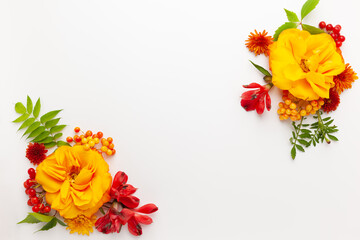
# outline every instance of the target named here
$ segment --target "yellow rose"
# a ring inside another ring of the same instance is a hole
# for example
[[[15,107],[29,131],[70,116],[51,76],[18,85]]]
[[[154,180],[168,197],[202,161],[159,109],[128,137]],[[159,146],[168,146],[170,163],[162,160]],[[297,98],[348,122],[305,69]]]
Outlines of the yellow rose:
[[[334,86],[333,76],[337,75],[344,71],[345,65],[341,56],[336,50],[336,44],[330,35],[325,33],[322,34],[312,35],[308,32],[297,29],[290,29],[282,31],[277,41],[270,45],[270,52],[269,61],[273,76],[272,80],[274,85],[283,90],[288,90],[293,95],[298,98],[306,100],[315,100],[319,98],[329,98],[329,89]]]
[[[58,148],[55,152],[47,157],[43,162],[38,165],[36,175],[36,181],[43,187],[46,192],[46,201],[50,204],[52,208],[58,211],[61,216],[71,219],[80,215],[84,215],[90,217],[106,202],[110,200],[109,192],[111,185],[112,178],[109,172],[109,167],[101,155],[97,151],[91,150],[85,151],[83,146],[76,145],[73,147],[63,146]]]

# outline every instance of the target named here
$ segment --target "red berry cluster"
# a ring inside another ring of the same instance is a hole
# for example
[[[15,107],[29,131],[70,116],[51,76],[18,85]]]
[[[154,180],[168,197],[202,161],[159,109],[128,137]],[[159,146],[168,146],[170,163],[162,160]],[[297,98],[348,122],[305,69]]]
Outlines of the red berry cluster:
[[[332,24],[327,24],[323,21],[322,20],[319,24],[319,27],[324,30],[326,30],[327,33],[331,35],[331,36],[334,40],[336,43],[336,47],[339,48],[341,47],[343,42],[345,41],[345,37],[342,35],[340,35],[341,27],[341,25],[336,25],[334,28]]]
[[[28,170],[29,178],[24,182],[25,192],[29,197],[27,204],[32,207],[32,211],[34,212],[49,213],[51,210],[50,206],[47,206],[45,200],[42,195],[38,193],[34,188],[39,186],[35,180],[36,174],[35,170],[33,168],[29,168]]]

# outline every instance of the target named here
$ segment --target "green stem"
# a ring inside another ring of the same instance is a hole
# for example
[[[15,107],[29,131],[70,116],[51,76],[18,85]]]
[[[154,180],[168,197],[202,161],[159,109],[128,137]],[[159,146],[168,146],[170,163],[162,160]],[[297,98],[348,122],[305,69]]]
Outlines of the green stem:
[[[318,120],[320,131],[321,129],[321,133],[324,138],[329,145],[331,142],[326,136],[326,134],[324,130],[324,124],[320,114],[320,112],[318,109],[317,114]]]
[[[296,133],[295,137],[296,137],[294,140],[294,144],[295,146],[298,139],[299,133],[300,132],[304,117],[302,117],[299,125],[295,132]]]

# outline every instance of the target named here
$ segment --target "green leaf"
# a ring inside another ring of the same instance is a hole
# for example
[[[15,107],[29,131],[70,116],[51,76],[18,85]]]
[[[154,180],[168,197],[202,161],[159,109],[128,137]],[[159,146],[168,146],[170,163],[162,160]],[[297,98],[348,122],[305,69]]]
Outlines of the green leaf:
[[[286,13],[287,17],[290,23],[291,22],[298,22],[300,21],[297,16],[296,13],[293,12],[286,9],[284,9]]]
[[[304,19],[306,15],[307,16],[314,8],[315,10],[315,8],[319,2],[319,0],[307,0],[302,7],[301,12],[301,19]]]
[[[33,112],[34,117],[37,118],[39,115],[41,107],[40,99],[39,97],[35,105]]]
[[[28,128],[23,135],[24,136],[29,133],[30,133],[40,126],[40,122],[36,121],[37,122],[32,123]]]
[[[24,122],[23,123],[19,128],[18,130],[20,130],[29,126],[35,121],[35,118],[29,118]]]
[[[300,145],[297,144],[295,145],[298,150],[304,152],[305,152],[304,148]]]
[[[40,221],[36,218],[33,216],[29,214],[28,214],[26,218],[16,224],[27,223],[37,223],[42,222]]]
[[[63,134],[64,133],[58,133],[54,135],[54,139],[56,139],[60,138]]]
[[[339,141],[338,138],[332,135],[328,134],[328,136],[331,140],[335,141]]]
[[[52,119],[61,111],[63,110],[53,110],[55,111],[51,111],[43,115],[40,119],[41,123],[44,123]]]
[[[277,41],[279,36],[280,35],[282,31],[287,30],[285,29],[297,28],[297,24],[292,22],[287,22],[285,23],[278,28],[275,32],[274,36],[273,37],[275,41]]]
[[[314,35],[315,34],[325,33],[324,32],[324,31],[316,27],[310,25],[304,24],[302,24],[303,31],[304,30],[309,32],[309,33]]]
[[[67,226],[65,223],[60,220],[61,219],[56,218],[58,223],[63,226]]]
[[[33,212],[28,214],[30,215],[42,222],[50,222],[54,217],[38,213]]]
[[[58,221],[57,222],[56,218],[54,218],[46,224],[39,230],[36,232],[41,231],[46,231],[56,226]]]
[[[55,126],[50,129],[50,132],[53,133],[61,131],[62,129],[66,127],[66,125],[57,125],[59,126]]]
[[[50,132],[48,131],[43,131],[42,133],[38,135],[35,139],[32,140],[32,142],[39,142],[44,139],[50,135]]]
[[[53,147],[57,145],[56,142],[49,142],[51,143],[46,143],[44,144],[45,148],[49,148]]]
[[[45,125],[46,128],[48,129],[53,127],[59,122],[60,118],[57,118],[46,122]]]
[[[31,99],[28,95],[27,97],[27,111],[30,115],[32,113],[33,109],[33,104]]]
[[[310,135],[311,131],[307,129],[301,129],[301,132],[305,133],[309,133]]]
[[[24,113],[24,114],[13,121],[15,123],[17,123],[25,121],[30,115],[28,113]]]
[[[298,142],[303,145],[307,147],[311,146],[309,145],[311,144],[306,141],[301,139],[299,139]]]
[[[266,76],[270,76],[271,77],[272,76],[267,70],[260,66],[256,64],[249,60],[253,65],[253,66]]]
[[[37,142],[40,143],[45,143],[43,144],[48,143],[49,143],[53,141],[54,139],[54,137],[47,137],[44,139]]]
[[[43,126],[41,126],[35,129],[35,130],[31,132],[27,138],[28,140],[28,138],[32,138],[37,136],[43,132],[45,131],[45,127]]]
[[[20,102],[19,102],[15,104],[15,111],[20,114],[22,114],[26,113],[26,109],[24,105]]]
[[[311,138],[311,135],[309,133],[305,133],[298,136],[301,138]]]
[[[330,119],[330,121],[325,123],[325,125],[329,126],[334,120],[333,118],[331,121]]]
[[[57,144],[58,147],[63,146],[72,146],[68,143],[63,141],[58,141]]]
[[[294,145],[291,150],[291,156],[293,160],[295,159],[296,155],[296,149]]]
[[[331,117],[327,117],[323,119],[323,122],[325,122],[331,119]]]
[[[292,135],[295,140],[296,138],[296,136],[294,131],[292,131]]]

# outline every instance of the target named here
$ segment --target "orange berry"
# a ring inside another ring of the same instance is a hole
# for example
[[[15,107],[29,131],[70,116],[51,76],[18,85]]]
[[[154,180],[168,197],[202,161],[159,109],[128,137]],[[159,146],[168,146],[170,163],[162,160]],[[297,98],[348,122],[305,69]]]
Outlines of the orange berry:
[[[301,116],[306,116],[307,113],[306,110],[301,110],[300,113]]]
[[[84,135],[80,135],[80,137],[82,140],[85,136]]]
[[[291,115],[291,110],[290,109],[286,109],[286,112],[285,112],[287,115]]]
[[[289,118],[293,121],[296,121],[297,120],[296,116],[292,116]]]
[[[106,140],[105,138],[102,138],[101,141],[102,145]]]
[[[73,141],[73,138],[69,136],[69,137],[66,138],[66,141],[69,143]]]
[[[93,134],[92,138],[98,138],[98,135],[97,134]]]
[[[313,100],[312,102],[311,100],[311,104],[314,108],[314,106],[317,106],[317,101]]]
[[[114,149],[112,149],[112,154],[113,156],[116,152],[116,150]]]
[[[312,108],[312,107],[309,103],[305,108],[305,109],[307,112],[311,112]]]
[[[286,109],[284,108],[280,108],[280,114],[284,114],[286,111]]]
[[[100,143],[99,142],[99,138],[94,138],[95,145],[96,144]]]
[[[94,140],[90,140],[89,143],[90,147],[94,147],[95,145],[95,141]]]
[[[278,108],[277,112],[280,116],[281,113],[280,108],[279,110]]]
[[[113,142],[113,139],[110,137],[108,137],[107,140],[110,144],[111,143]]]
[[[286,99],[285,102],[286,105],[289,105],[293,102],[289,99]]]
[[[88,142],[88,139],[86,138],[82,138],[81,141],[84,145],[85,144]]]
[[[102,152],[107,152],[108,148],[106,146],[102,146],[101,149]]]
[[[76,133],[80,132],[80,128],[79,127],[75,127],[74,130]]]
[[[284,107],[284,103],[281,102],[278,104],[279,108],[280,108]]]
[[[92,131],[88,130],[86,133],[86,137],[92,136]]]
[[[109,144],[108,148],[111,149],[115,148],[114,147],[114,144],[112,143],[110,144]]]
[[[283,115],[279,115],[279,119],[281,120],[285,120],[284,119]]]
[[[295,116],[299,113],[295,110],[292,110],[291,113],[292,116]]]
[[[85,144],[84,146],[84,150],[88,151],[90,149],[90,145],[89,144]]]
[[[285,119],[286,121],[289,117],[289,115],[285,114],[283,114],[284,121]]]
[[[294,110],[295,108],[296,110],[296,106],[297,107],[295,103],[291,103],[289,106],[289,108]]]
[[[98,132],[97,134],[98,138],[102,138],[103,137],[103,133],[102,132]]]
[[[112,150],[108,149],[106,152],[107,155],[111,156],[112,154]]]
[[[109,143],[106,139],[103,143],[102,141],[102,145],[107,147],[108,145],[109,147]]]
[[[319,100],[318,103],[320,106],[324,105],[324,101],[323,100]]]

